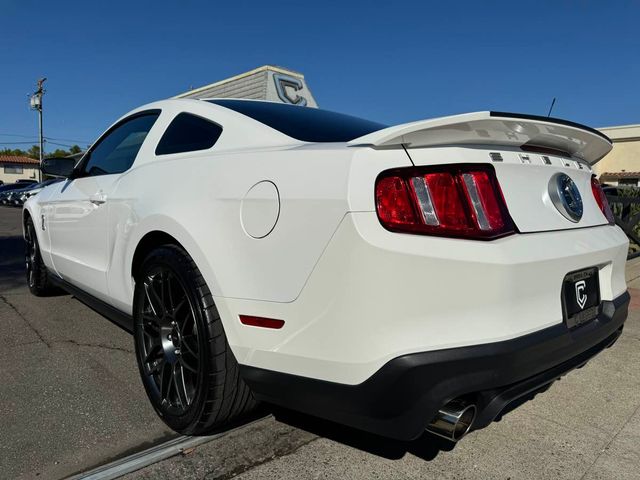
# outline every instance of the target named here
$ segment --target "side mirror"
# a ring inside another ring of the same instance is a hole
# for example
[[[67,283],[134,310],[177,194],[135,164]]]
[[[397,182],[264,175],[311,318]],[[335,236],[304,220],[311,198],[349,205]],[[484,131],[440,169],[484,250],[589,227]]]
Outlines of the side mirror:
[[[74,170],[76,163],[76,159],[66,157],[51,158],[43,159],[41,166],[42,173],[54,177],[60,177],[67,178],[71,176]]]

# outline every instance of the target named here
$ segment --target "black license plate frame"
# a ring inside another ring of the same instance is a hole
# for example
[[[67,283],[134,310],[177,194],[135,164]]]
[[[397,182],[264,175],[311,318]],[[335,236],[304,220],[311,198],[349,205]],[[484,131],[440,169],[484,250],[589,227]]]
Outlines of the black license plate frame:
[[[595,319],[599,313],[600,299],[599,270],[597,267],[590,267],[580,270],[571,272],[566,275],[563,280],[561,294],[563,310],[564,320],[569,328],[574,328],[589,322]]]

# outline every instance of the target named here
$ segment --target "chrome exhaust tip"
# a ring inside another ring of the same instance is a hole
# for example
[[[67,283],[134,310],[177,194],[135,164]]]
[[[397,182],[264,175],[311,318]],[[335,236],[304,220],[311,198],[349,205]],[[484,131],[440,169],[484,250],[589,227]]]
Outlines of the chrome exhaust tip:
[[[469,431],[472,425],[476,415],[477,409],[475,405],[459,400],[453,400],[441,408],[436,416],[427,427],[426,430],[431,433],[451,441],[456,442],[463,438]]]

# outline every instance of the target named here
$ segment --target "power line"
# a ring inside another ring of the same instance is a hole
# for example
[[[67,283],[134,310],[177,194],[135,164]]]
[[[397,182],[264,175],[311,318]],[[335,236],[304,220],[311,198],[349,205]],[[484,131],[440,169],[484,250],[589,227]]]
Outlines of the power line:
[[[37,146],[38,141],[36,140],[29,142],[30,141],[10,142],[0,142],[0,145],[28,145]],[[70,148],[78,145],[65,144],[61,143],[53,142],[46,140],[44,143],[48,145],[49,144],[57,146],[65,147]]]
[[[58,146],[69,147],[78,146],[76,145],[64,144],[48,141],[45,143]]]
[[[24,135],[16,134],[0,133],[0,136],[7,136],[25,138],[37,138],[36,136],[32,135]]]
[[[78,143],[79,144],[90,144],[90,141],[74,139],[54,137],[45,136],[44,139],[51,140],[58,140]],[[31,135],[12,134],[4,133],[0,133],[0,136],[7,136],[23,138],[31,138],[37,141],[38,137]]]
[[[63,138],[45,137],[46,138],[52,140],[57,140],[73,142],[84,144],[88,144],[91,143],[90,141],[73,139]]]

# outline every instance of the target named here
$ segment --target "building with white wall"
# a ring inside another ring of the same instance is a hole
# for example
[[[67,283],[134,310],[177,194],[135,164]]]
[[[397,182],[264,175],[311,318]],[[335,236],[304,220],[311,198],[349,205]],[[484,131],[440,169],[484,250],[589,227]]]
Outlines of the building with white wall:
[[[25,179],[37,180],[38,178],[39,161],[32,158],[20,156],[16,156],[0,155],[0,181],[6,184],[15,182],[16,180]]]
[[[613,142],[613,150],[594,166],[594,171],[601,182],[614,185],[624,184],[629,185],[640,185],[640,124],[636,125],[630,125],[601,128],[599,130],[610,138]]]

